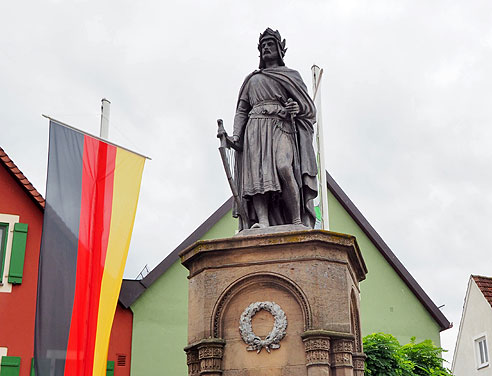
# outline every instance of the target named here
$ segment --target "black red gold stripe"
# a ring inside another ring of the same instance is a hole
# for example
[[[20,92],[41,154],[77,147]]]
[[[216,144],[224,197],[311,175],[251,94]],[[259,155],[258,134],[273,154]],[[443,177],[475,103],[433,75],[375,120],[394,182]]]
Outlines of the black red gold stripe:
[[[50,144],[45,214],[40,261],[40,271],[36,317],[35,360],[39,376],[49,375],[53,366],[57,375],[88,375],[104,374],[112,320],[116,306],[134,220],[144,162],[144,158],[140,156],[55,123],[50,122]]]

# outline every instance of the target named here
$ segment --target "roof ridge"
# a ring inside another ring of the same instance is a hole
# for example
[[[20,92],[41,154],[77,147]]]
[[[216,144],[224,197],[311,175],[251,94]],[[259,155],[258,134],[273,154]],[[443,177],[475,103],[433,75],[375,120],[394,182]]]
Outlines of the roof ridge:
[[[471,275],[471,277],[475,282],[475,283],[486,300],[490,305],[492,308],[492,277],[481,276],[477,275]]]
[[[45,200],[41,194],[37,190],[17,166],[7,154],[1,146],[0,148],[0,161],[11,175],[33,200],[38,206],[42,210],[44,210],[45,204]]]
[[[492,277],[477,275],[473,275],[471,276],[475,279],[476,278],[490,280],[492,283]]]

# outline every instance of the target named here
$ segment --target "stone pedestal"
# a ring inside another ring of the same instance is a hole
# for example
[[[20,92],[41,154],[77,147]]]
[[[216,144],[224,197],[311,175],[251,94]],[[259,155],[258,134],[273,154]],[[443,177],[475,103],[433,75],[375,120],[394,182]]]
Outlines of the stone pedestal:
[[[308,230],[247,236],[198,242],[181,252],[181,261],[189,270],[188,345],[186,349],[189,375],[258,376],[319,376],[363,376],[364,355],[362,351],[359,311],[359,282],[365,278],[367,270],[354,237],[320,230]]]

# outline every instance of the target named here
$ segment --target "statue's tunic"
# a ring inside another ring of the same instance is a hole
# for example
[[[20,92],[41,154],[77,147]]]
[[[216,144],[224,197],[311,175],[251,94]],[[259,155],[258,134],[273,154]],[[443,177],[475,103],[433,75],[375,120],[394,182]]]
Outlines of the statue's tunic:
[[[302,197],[301,210],[301,220],[307,226],[313,228],[315,221],[313,199],[317,194],[317,167],[312,143],[316,112],[315,107],[298,72],[283,66],[262,69],[247,76],[240,90],[234,123],[234,136],[238,136],[244,150],[236,154],[235,179],[243,208],[249,217],[249,223],[240,218],[239,229],[248,228],[258,220],[250,197],[259,194],[268,194],[269,215],[270,225],[276,225],[288,223],[285,218],[281,196],[282,188],[276,165],[276,155],[280,139],[285,138],[291,145],[294,152],[293,171]],[[290,116],[283,106],[289,98],[297,102],[300,110],[295,119],[295,128],[291,121]],[[232,214],[238,216],[237,207]]]
[[[281,137],[286,137],[291,143],[293,139],[290,125],[284,117],[289,116],[280,102],[284,103],[288,98],[286,90],[277,82],[270,77],[260,74],[256,74],[249,79],[239,99],[240,103],[237,110],[234,131],[234,135],[241,136],[244,119],[248,118],[243,135],[243,149],[241,185],[243,196],[252,196],[256,194],[264,194],[271,191],[276,192],[281,192],[281,186],[276,167],[276,155],[278,143]]]

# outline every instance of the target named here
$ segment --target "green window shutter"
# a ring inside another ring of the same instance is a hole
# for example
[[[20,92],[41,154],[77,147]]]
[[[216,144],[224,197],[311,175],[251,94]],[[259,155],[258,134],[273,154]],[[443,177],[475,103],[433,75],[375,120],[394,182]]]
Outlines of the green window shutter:
[[[35,369],[34,362],[34,358],[32,358],[31,361],[31,367],[30,376],[35,376]]]
[[[107,363],[107,367],[106,376],[114,376],[115,361],[108,361]],[[0,376],[4,376],[2,375],[0,375]]]
[[[0,376],[19,376],[20,368],[20,364],[21,358],[19,357],[7,356],[3,356],[1,359],[0,372]]]
[[[9,274],[8,282],[14,284],[18,284],[22,283],[23,270],[24,264],[25,252],[27,237],[28,225],[23,223],[16,223],[14,226],[14,231],[12,245]]]

